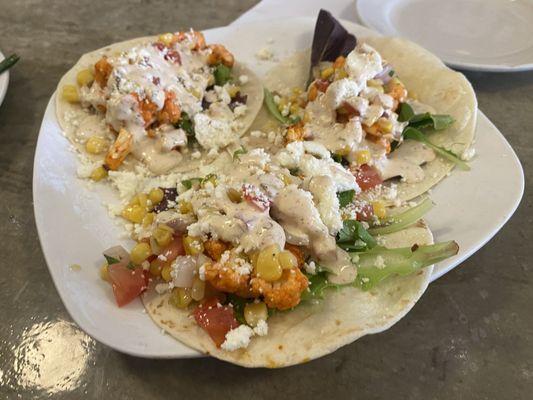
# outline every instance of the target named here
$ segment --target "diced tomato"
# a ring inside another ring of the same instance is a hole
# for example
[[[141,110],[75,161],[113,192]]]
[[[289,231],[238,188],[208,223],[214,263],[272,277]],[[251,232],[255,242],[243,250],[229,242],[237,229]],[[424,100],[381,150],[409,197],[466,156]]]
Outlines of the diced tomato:
[[[183,238],[181,234],[175,235],[173,241],[162,250],[161,254],[165,257],[167,262],[170,262],[176,259],[180,255],[185,255],[183,244]]]
[[[226,305],[221,305],[216,297],[212,297],[197,306],[193,313],[197,324],[207,332],[217,347],[220,347],[225,340],[226,333],[240,325],[235,318],[233,308]]]
[[[359,221],[368,221],[373,217],[374,213],[373,206],[370,204],[366,203],[361,205],[357,207],[356,219]]]
[[[155,42],[154,44],[153,42],[153,46],[159,50],[159,51],[163,51],[165,49],[165,45],[163,43],[159,42]]]
[[[122,263],[108,265],[108,272],[116,301],[119,307],[126,305],[140,295],[147,287],[147,282],[145,274],[142,267],[138,267],[131,269]]]
[[[318,91],[323,92],[325,92],[329,86],[330,84],[330,82],[328,80],[318,79],[315,81],[315,85]]]
[[[242,187],[243,197],[247,201],[257,207],[259,210],[264,211],[270,208],[271,203],[270,200],[260,189],[253,185],[245,183]]]
[[[366,191],[376,186],[381,184],[383,181],[380,175],[378,170],[374,167],[367,164],[363,164],[356,170],[351,172],[354,174],[357,183],[362,191]]]

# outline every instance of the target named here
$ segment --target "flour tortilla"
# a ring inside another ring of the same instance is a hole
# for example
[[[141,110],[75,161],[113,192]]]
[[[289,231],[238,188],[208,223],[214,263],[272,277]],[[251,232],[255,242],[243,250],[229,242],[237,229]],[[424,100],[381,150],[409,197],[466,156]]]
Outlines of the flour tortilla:
[[[401,319],[414,305],[428,286],[433,267],[431,266],[409,276],[391,278],[380,283],[376,288],[366,292],[349,286],[340,290],[329,289],[324,300],[316,304],[302,304],[293,310],[275,313],[268,320],[269,331],[266,337],[253,337],[248,348],[230,352],[218,349],[204,330],[200,328],[190,316],[191,310],[180,310],[170,304],[168,294],[158,296],[153,290],[144,295],[143,300],[148,313],[156,324],[172,336],[187,345],[201,352],[232,363],[248,367],[258,367],[277,368],[303,363],[330,353],[343,346],[352,342],[365,335],[384,331]],[[432,234],[422,222],[403,231],[384,236],[384,245],[391,248],[434,243]]]
[[[129,40],[110,45],[83,55],[77,62],[61,79],[58,85],[56,96],[56,115],[60,126],[65,133],[67,137],[71,138],[74,133],[76,126],[71,122],[76,115],[89,115],[79,104],[72,104],[63,99],[60,94],[63,86],[68,84],[72,85],[76,85],[76,76],[78,72],[84,69],[91,68],[103,56],[114,56],[135,46],[146,43],[153,42],[157,39],[157,35]],[[242,123],[242,127],[238,132],[241,137],[244,134],[253,122],[263,103],[263,87],[261,82],[255,73],[246,66],[238,62],[235,62],[232,74],[235,78],[244,75],[248,76],[248,81],[245,85],[241,85],[241,94],[247,96],[247,113],[239,119]],[[184,162],[189,163],[192,161],[184,157]]]
[[[429,134],[430,141],[460,155],[473,144],[477,115],[477,100],[472,86],[463,74],[454,71],[447,67],[433,54],[416,44],[405,39],[382,37],[363,37],[358,40],[371,45],[389,62],[408,90],[416,93],[419,101],[434,108],[438,114],[449,114],[455,119],[455,123],[447,129]],[[268,73],[265,82],[267,87],[273,91],[288,87],[305,87],[309,69],[309,51],[301,52],[282,62]],[[410,200],[426,192],[444,178],[453,169],[454,164],[438,156],[434,160],[423,166],[425,177],[421,182],[413,183],[397,182],[398,198],[402,200]],[[273,124],[272,119],[267,116],[266,112],[262,111],[254,124],[255,128],[271,129]]]

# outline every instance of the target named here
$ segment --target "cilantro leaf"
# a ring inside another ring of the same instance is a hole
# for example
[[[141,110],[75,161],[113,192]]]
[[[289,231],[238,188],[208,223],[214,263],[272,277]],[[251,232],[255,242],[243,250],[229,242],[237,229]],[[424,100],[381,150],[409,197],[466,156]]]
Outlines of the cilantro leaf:
[[[412,108],[409,104],[405,103],[401,103],[399,107],[398,120],[399,122],[403,122],[410,121],[415,115],[415,114]]]
[[[355,190],[351,189],[353,190],[349,190],[337,193],[337,198],[338,196],[340,208],[342,208],[346,206],[351,203],[355,195]]]
[[[246,148],[243,146],[241,146],[241,148],[234,151],[233,156],[233,160],[240,158],[240,157],[242,154],[246,154],[247,152]]]
[[[360,222],[355,220],[345,220],[343,223],[343,227],[339,232],[337,236],[337,241],[338,246],[347,251],[360,251],[373,248],[377,245],[377,243],[373,236],[368,233],[368,232]]]
[[[244,310],[246,303],[247,303],[245,299],[234,294],[227,294],[228,301],[233,307],[234,315],[238,322],[242,324],[247,324],[245,319],[244,316]]]
[[[277,106],[274,100],[274,96],[268,89],[264,88],[264,103],[267,109],[272,116],[281,123],[285,125],[292,125],[300,121],[300,117],[286,117],[282,115]]]
[[[223,64],[218,64],[215,68],[213,72],[215,80],[215,84],[218,86],[222,86],[224,85],[231,80],[231,68],[230,68]]]
[[[188,137],[193,137],[195,136],[194,127],[193,121],[192,121],[187,113],[183,112],[182,111],[180,118],[178,122],[175,126],[184,130],[186,133]]]
[[[191,189],[195,183],[201,184],[202,178],[200,178],[194,177],[196,178],[192,178],[185,180],[181,181],[181,184],[187,189]]]
[[[309,282],[308,290],[304,291],[301,297],[303,301],[320,300],[324,298],[325,293],[326,289],[334,288],[338,289],[347,285],[341,285],[328,282],[328,276],[326,271],[322,271],[314,275],[306,274],[306,276]]]
[[[430,128],[436,130],[442,130],[447,128],[453,124],[455,120],[450,115],[430,114],[428,111],[427,113],[419,114],[415,115],[408,119],[410,127],[417,128],[417,129]]]

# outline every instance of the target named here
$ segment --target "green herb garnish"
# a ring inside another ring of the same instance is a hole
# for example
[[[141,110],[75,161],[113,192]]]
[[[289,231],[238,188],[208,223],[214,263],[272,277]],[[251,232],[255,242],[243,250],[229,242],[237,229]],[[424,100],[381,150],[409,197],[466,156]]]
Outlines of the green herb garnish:
[[[355,195],[355,190],[351,189],[353,190],[349,190],[337,193],[337,195],[339,202],[340,208],[342,208],[346,206],[351,203]]]
[[[343,227],[338,233],[336,241],[339,247],[347,251],[361,251],[373,248],[377,245],[375,238],[366,230],[361,222],[354,220],[345,220],[343,223]]]
[[[175,127],[183,129],[186,133],[188,137],[194,137],[195,136],[194,127],[193,121],[192,121],[187,113],[182,112],[179,120]]]
[[[191,189],[195,183],[199,184],[202,182],[202,178],[194,177],[196,178],[192,178],[185,180],[181,181],[181,184],[187,189]]]
[[[238,296],[234,294],[227,294],[228,302],[232,304],[235,318],[236,318],[239,323],[243,324],[247,324],[245,319],[244,316],[244,310],[246,303],[247,303],[245,299]]]
[[[233,160],[240,158],[240,156],[247,153],[247,151],[245,147],[243,146],[241,146],[241,148],[234,151],[233,156]]]
[[[433,149],[434,151],[442,157],[455,164],[462,170],[468,171],[470,168],[468,164],[460,159],[459,157],[450,151],[445,149],[430,142],[423,132],[415,128],[408,126],[403,132],[403,136],[405,139],[409,139],[417,141],[422,143]]]
[[[433,207],[433,203],[430,198],[427,197],[415,206],[405,211],[382,220],[380,226],[372,227],[367,231],[373,236],[393,233],[401,230],[415,223]]]
[[[411,247],[403,248],[389,249],[382,247],[376,247],[364,252],[353,253],[353,260],[357,267],[357,274],[355,285],[363,290],[369,290],[388,277],[395,275],[405,276],[457,254],[459,249],[457,243],[453,241],[449,241],[441,243],[421,246],[415,245]]]
[[[0,62],[0,74],[7,70],[17,63],[20,58],[17,54],[13,54],[11,55]]]
[[[228,82],[231,80],[231,68],[228,67],[223,64],[218,64],[215,68],[213,72],[215,80],[215,84],[219,86],[223,86]]]
[[[300,121],[300,117],[296,116],[297,117],[286,117],[282,115],[277,106],[274,100],[274,96],[268,89],[264,88],[264,103],[267,109],[273,117],[281,123],[285,125],[291,125],[295,124]]]

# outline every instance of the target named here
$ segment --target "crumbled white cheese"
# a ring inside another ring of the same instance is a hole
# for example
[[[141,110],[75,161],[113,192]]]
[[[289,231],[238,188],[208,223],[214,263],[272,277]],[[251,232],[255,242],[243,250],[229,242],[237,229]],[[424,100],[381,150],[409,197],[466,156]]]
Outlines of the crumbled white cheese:
[[[465,150],[460,156],[461,160],[465,161],[469,161],[475,156],[476,152],[475,148],[474,147],[470,147],[466,149]]]
[[[273,54],[271,50],[269,48],[265,47],[261,49],[256,53],[256,57],[261,60],[270,60],[273,58]]]
[[[253,330],[256,335],[259,336],[266,336],[268,333],[268,325],[266,321],[261,319],[262,320],[259,320]]]
[[[198,275],[200,279],[200,280],[205,281],[206,277],[205,276],[205,264],[201,265],[198,271]]]
[[[316,265],[314,261],[310,261],[309,263],[305,263],[304,266],[305,271],[309,274],[314,275],[317,273],[316,269]]]
[[[382,256],[380,255],[378,255],[375,260],[375,262],[374,264],[376,268],[381,269],[385,268],[386,267],[385,262]]]
[[[241,75],[240,74],[239,79],[240,84],[244,85],[249,82],[249,77],[246,75]]]
[[[249,326],[242,324],[236,328],[231,330],[226,334],[225,339],[221,346],[222,349],[228,351],[234,351],[241,348],[245,348],[249,345],[251,337],[253,336],[254,332]]]

